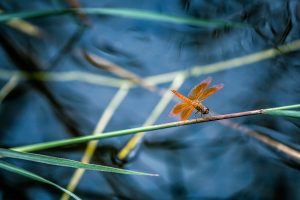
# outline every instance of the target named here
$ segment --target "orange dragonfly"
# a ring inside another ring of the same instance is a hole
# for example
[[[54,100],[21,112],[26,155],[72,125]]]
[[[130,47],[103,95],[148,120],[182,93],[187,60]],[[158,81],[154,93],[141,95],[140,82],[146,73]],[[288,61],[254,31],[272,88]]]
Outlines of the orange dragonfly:
[[[209,88],[207,88],[210,83],[211,83],[212,79],[213,78],[209,77],[208,78],[199,83],[198,85],[193,88],[187,97],[175,90],[171,90],[177,97],[181,99],[181,102],[175,105],[170,113],[171,116],[175,116],[181,113],[180,116],[179,120],[187,120],[189,116],[190,116],[194,109],[198,110],[197,111],[196,113],[200,112],[202,114],[207,114],[209,113],[209,109],[205,106],[201,102],[216,92],[224,87],[224,84],[218,84],[213,86]]]

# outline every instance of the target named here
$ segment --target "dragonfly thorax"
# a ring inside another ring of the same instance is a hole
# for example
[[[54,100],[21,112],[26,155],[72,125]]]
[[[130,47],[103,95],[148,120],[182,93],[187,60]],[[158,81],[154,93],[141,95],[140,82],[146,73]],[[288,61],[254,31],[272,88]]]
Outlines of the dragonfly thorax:
[[[208,114],[209,113],[209,109],[202,104],[203,103],[197,102],[196,106],[195,104],[195,109],[199,112],[203,114]]]

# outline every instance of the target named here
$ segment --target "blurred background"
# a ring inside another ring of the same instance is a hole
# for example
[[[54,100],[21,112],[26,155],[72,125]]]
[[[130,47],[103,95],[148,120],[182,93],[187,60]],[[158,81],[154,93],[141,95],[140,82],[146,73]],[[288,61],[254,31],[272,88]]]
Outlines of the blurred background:
[[[213,84],[224,83],[225,87],[203,103],[212,111],[221,114],[300,103],[300,62],[299,57],[300,21],[300,2],[296,0],[222,1],[218,0],[136,1],[131,0],[123,1],[94,1],[60,0],[34,1],[1,1],[0,6],[2,13],[53,11],[70,8],[99,8],[132,9],[131,13],[136,14],[134,10],[159,14],[184,18],[204,20],[206,24],[173,23],[167,21],[107,14],[87,14],[80,12],[5,21],[0,23],[0,56],[1,60],[0,75],[0,144],[2,148],[7,148],[143,126],[171,122],[179,119],[169,117],[169,112],[177,101],[163,92],[173,88],[187,95],[190,89],[208,76],[213,77]],[[232,127],[230,123],[211,122],[194,125],[160,130],[136,137],[126,136],[102,140],[97,143],[80,144],[39,151],[39,153],[78,160],[88,157],[87,162],[152,173],[159,173],[160,177],[147,177],[87,171],[78,176],[80,181],[73,181],[77,170],[22,161],[10,160],[14,164],[38,174],[64,187],[74,186],[74,193],[84,199],[300,199],[300,187],[299,161]],[[250,116],[236,119],[232,121],[299,151],[300,133],[297,119],[268,116]],[[58,190],[18,175],[0,170],[0,199],[69,199]],[[95,148],[92,154],[86,155],[87,146]],[[271,49],[272,55],[265,51]],[[198,117],[192,113],[191,118]]]

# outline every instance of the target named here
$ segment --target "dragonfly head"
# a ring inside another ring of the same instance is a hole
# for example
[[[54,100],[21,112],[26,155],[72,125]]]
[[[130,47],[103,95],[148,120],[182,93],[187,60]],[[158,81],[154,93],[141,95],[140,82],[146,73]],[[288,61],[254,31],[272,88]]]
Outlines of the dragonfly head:
[[[208,108],[204,106],[202,110],[202,114],[208,114],[209,113],[209,109]]]

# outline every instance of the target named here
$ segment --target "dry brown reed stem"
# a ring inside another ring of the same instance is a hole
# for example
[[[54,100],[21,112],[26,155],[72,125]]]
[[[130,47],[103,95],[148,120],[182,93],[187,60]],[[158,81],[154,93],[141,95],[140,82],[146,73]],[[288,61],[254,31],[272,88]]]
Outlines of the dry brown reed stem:
[[[90,22],[88,18],[86,13],[80,11],[81,6],[80,5],[79,1],[77,0],[66,0],[66,1],[70,6],[72,8],[79,9],[79,11],[75,13],[77,14],[79,19],[83,25],[88,26],[90,26]]]
[[[231,120],[225,119],[227,120],[224,120],[220,121],[220,123],[226,126],[228,126],[238,131],[256,139],[261,142],[270,147],[274,148],[274,149],[287,155],[295,160],[300,161],[300,151],[299,151],[288,146],[278,141],[277,140],[265,135],[251,129],[245,126],[238,123],[234,122]]]
[[[179,126],[184,125],[198,123],[211,121],[215,121],[220,120],[232,118],[241,117],[245,116],[254,115],[262,114],[263,110],[264,109],[259,109],[257,110],[248,111],[242,112],[234,113],[219,115],[210,116],[193,119],[184,121],[179,121],[178,124]]]
[[[82,53],[85,59],[91,64],[97,67],[108,71],[118,76],[119,77],[129,80],[135,83],[136,84],[141,86],[152,92],[156,92],[160,90],[157,87],[146,81],[145,81],[137,75],[125,69],[118,65],[111,62],[91,53],[89,53],[84,50],[82,50]]]

